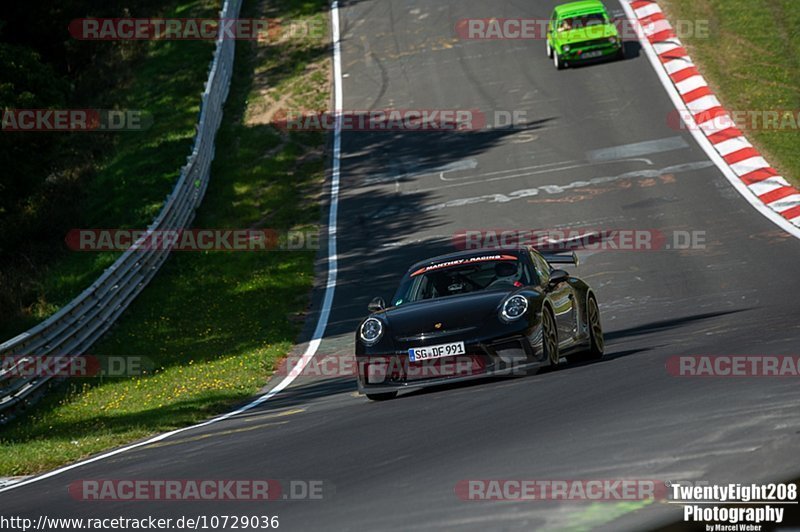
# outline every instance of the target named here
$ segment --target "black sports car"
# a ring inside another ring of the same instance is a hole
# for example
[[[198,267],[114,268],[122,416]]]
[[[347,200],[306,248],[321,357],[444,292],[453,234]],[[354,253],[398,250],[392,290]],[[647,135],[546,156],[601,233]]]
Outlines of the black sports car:
[[[373,400],[393,399],[400,390],[502,374],[530,371],[546,365],[557,365],[563,356],[582,354],[590,358],[601,358],[604,350],[603,334],[596,297],[587,283],[563,270],[552,268],[552,264],[578,264],[576,255],[545,255],[530,247],[497,251],[468,251],[441,256],[417,263],[408,270],[389,306],[379,297],[369,304],[371,315],[360,324],[356,333],[356,356],[359,374],[359,390]]]

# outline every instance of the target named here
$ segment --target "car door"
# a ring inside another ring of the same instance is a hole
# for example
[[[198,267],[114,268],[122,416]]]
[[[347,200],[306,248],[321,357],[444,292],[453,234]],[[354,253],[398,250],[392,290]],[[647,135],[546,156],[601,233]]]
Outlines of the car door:
[[[555,48],[555,40],[556,18],[556,13],[557,12],[553,11],[548,24],[547,34],[547,38],[551,46],[551,47]]]
[[[551,269],[549,263],[536,253],[531,253],[532,258],[537,274],[542,282],[541,287],[548,294],[554,310],[559,337],[559,343],[565,347],[574,342],[577,329],[577,312],[574,288],[567,282],[552,284],[550,275]]]

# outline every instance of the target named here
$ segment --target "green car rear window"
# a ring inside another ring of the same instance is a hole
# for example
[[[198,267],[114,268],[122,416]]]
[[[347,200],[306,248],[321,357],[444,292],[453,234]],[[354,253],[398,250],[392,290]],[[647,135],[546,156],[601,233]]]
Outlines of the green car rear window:
[[[560,31],[566,31],[586,28],[591,26],[604,25],[609,22],[605,13],[594,13],[582,15],[566,17],[559,20],[558,23],[558,27]]]

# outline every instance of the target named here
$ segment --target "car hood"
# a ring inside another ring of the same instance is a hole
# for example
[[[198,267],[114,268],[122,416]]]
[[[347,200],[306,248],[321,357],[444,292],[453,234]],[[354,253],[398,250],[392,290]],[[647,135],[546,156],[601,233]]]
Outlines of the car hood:
[[[511,291],[499,290],[494,290],[417,302],[385,310],[384,315],[392,335],[396,337],[409,337],[424,334],[440,334],[458,330],[481,327],[488,319],[494,320],[498,309],[502,302],[510,295]]]
[[[589,26],[585,28],[577,29],[558,33],[558,41],[563,44],[569,44],[583,42],[598,39],[613,37],[618,35],[616,27],[612,24],[599,25]]]

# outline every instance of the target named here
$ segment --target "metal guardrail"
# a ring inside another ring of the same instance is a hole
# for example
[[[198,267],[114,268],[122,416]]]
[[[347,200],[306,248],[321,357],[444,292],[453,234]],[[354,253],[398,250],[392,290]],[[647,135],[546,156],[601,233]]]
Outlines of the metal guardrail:
[[[153,231],[185,229],[191,222],[204,195],[210,176],[210,166],[214,157],[216,133],[222,120],[223,109],[229,90],[233,69],[235,40],[225,37],[220,31],[202,98],[198,126],[192,150],[173,190],[167,197],[161,211],[149,227],[147,232],[89,287],[55,314],[40,324],[0,345],[0,360],[11,360],[13,364],[0,370],[0,424],[5,423],[39,398],[46,390],[50,382],[60,374],[58,369],[69,364],[71,359],[81,355],[105,333],[151,280],[168,257],[170,251],[158,249],[138,249]],[[40,357],[45,357],[53,364],[53,371],[44,371],[42,375],[26,375],[20,368]],[[221,19],[238,17],[242,0],[226,0],[219,15]]]

